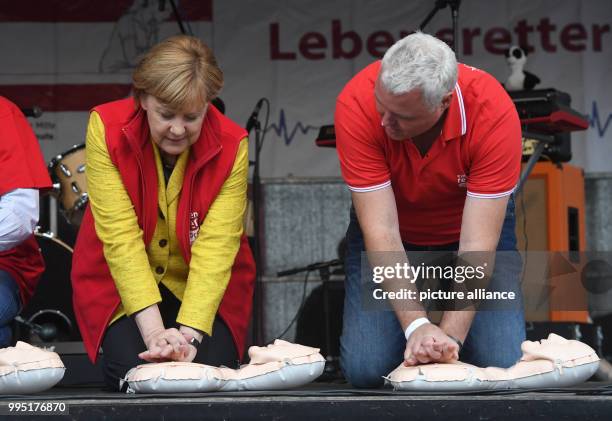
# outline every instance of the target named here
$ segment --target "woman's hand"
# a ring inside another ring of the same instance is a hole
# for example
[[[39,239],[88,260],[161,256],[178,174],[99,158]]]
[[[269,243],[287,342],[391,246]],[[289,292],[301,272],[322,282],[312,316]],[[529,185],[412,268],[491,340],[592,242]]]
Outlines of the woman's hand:
[[[175,328],[166,329],[156,330],[150,333],[144,340],[147,350],[137,355],[142,359],[148,362],[183,361],[191,362],[198,350],[194,351],[195,348],[187,343],[187,339]]]
[[[188,326],[183,325],[179,327],[179,331],[183,336],[188,343],[192,338],[194,338],[201,343],[203,339],[204,335],[201,331],[192,328]],[[190,353],[186,357],[184,361],[192,362],[195,358],[198,351],[195,345],[189,344]]]
[[[192,349],[194,347],[188,344],[186,339],[181,332],[175,328],[165,329],[161,315],[157,304],[153,304],[135,314],[134,318],[146,346],[147,350],[139,354],[138,357],[148,362],[183,361],[192,361],[195,356]]]

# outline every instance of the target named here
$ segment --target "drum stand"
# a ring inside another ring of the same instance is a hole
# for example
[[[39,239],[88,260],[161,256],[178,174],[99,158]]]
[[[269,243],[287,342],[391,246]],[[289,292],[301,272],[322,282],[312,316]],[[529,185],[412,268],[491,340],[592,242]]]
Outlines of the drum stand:
[[[49,196],[48,199],[49,212],[48,215],[48,231],[52,233],[58,233],[58,202],[55,196]]]

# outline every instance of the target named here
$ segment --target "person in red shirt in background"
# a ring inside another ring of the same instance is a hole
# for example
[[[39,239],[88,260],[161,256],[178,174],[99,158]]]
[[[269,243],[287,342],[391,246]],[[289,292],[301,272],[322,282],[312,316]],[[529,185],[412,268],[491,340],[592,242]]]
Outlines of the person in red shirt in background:
[[[519,179],[522,148],[519,118],[512,102],[500,84],[490,75],[476,68],[457,63],[454,53],[445,43],[429,35],[418,32],[400,40],[388,50],[382,60],[371,64],[353,77],[338,96],[335,117],[337,149],[343,176],[351,191],[353,204],[347,238],[345,298],[341,354],[341,365],[347,379],[356,387],[376,387],[382,385],[382,378],[402,362],[407,365],[461,360],[479,366],[509,367],[521,356],[520,345],[525,337],[524,314],[520,285],[521,259],[516,249],[513,191]],[[363,292],[373,286],[371,269],[362,273],[361,254],[367,250],[370,267],[378,266],[385,259],[372,252],[401,252],[414,250],[456,250],[460,253],[505,251],[497,254],[488,288],[492,291],[514,291],[516,298],[509,309],[485,311],[444,311],[439,325],[430,322],[421,306],[404,306],[391,303],[394,311],[367,311],[362,300]]]
[[[38,281],[45,268],[42,256],[33,234],[39,218],[39,190],[50,188],[52,184],[37,140],[28,122],[17,106],[5,98],[0,97],[0,279],[0,348],[11,346],[11,322],[31,297]]]

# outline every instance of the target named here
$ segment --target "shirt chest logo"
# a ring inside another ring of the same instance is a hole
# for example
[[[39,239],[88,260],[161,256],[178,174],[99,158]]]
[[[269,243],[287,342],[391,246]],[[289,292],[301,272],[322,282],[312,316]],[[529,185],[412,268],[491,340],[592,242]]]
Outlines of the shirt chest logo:
[[[457,177],[457,183],[459,188],[467,188],[467,175],[465,174],[458,174]]]
[[[195,241],[198,235],[200,227],[198,221],[199,212],[190,212],[189,215],[190,220],[189,223],[189,237],[190,245],[192,245]]]

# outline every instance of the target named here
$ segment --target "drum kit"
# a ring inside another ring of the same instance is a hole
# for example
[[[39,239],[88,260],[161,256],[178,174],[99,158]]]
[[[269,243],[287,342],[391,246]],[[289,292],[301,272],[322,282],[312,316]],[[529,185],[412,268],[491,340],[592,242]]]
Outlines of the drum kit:
[[[72,292],[70,276],[73,248],[52,232],[41,232],[38,228],[35,234],[47,267],[41,277],[34,296],[16,319],[18,323],[16,335],[18,339],[33,342],[79,341],[80,337],[75,321],[72,305]],[[60,212],[69,224],[78,229],[82,220],[88,201],[87,184],[85,174],[85,143],[74,146],[53,158],[47,166],[53,185],[49,195],[57,200]]]
[[[53,158],[48,166],[53,185],[52,195],[56,197],[60,205],[61,212],[70,223],[76,226],[80,225],[88,201],[87,184],[85,173],[85,144],[81,144],[74,146],[67,151]]]

